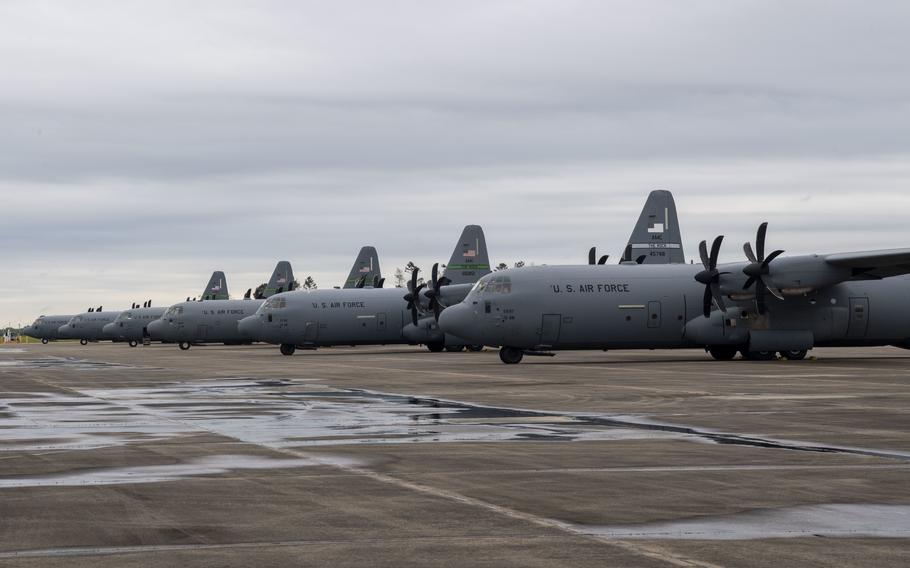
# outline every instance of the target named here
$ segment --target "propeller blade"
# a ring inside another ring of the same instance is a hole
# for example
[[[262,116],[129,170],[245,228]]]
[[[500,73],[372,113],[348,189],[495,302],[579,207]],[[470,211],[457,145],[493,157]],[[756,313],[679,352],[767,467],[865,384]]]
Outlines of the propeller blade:
[[[756,277],[752,276],[750,276],[745,283],[743,287],[744,291],[745,290],[751,287],[754,283],[756,279]]]
[[[418,312],[416,307],[412,304],[411,309],[412,322],[416,327],[418,323]]]
[[[757,310],[760,315],[764,314],[766,310],[766,299],[765,294],[766,288],[759,278],[759,283],[756,287],[755,297],[756,301]]]
[[[248,289],[244,295],[244,299],[250,299],[251,297],[252,291],[251,287],[250,289]]]
[[[594,265],[596,260],[596,247],[591,247],[588,254],[588,264],[590,265]]]
[[[785,252],[782,250],[775,250],[762,262],[763,268],[767,268],[771,261],[778,257]]]
[[[765,242],[768,224],[767,222],[763,222],[758,229],[756,240],[756,246],[758,255],[757,257],[759,261],[764,260]]]
[[[437,289],[438,281],[438,271],[439,263],[434,263],[431,272],[431,280],[434,289]]]
[[[385,278],[380,278],[378,284],[377,288],[383,288],[384,282],[385,282]]]
[[[701,260],[702,263],[705,268],[710,270],[710,261],[707,250],[707,245],[705,240],[700,242],[698,247]]]
[[[602,265],[606,264],[607,260],[609,259],[609,255],[603,255],[598,261],[597,265]]]
[[[635,263],[641,265],[639,264],[643,264],[643,263],[647,257],[647,255],[640,255],[640,256],[636,258]]]
[[[752,247],[750,243],[746,242],[743,246],[744,253],[749,261],[753,263],[758,262],[753,251]]]
[[[703,297],[703,314],[705,318],[710,317],[711,308],[712,300],[712,293],[710,287],[706,285]]]
[[[715,282],[709,285],[709,289],[715,302],[720,310],[724,312],[726,311],[725,303],[724,303],[719,284]]]
[[[711,269],[716,268],[718,258],[720,250],[724,237],[725,236],[721,235],[716,237],[712,245],[709,260]]]
[[[769,286],[765,283],[765,286],[770,293],[778,299],[780,300],[784,300],[784,297],[779,289]]]
[[[622,257],[621,261],[628,262],[632,261],[632,248],[631,244],[628,244],[625,249]]]

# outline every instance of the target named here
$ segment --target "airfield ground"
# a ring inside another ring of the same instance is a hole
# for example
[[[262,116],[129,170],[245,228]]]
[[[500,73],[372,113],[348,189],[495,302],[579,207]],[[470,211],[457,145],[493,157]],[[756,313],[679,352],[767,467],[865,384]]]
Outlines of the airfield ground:
[[[0,348],[0,566],[435,566],[907,566],[910,559],[910,352],[892,349],[815,350],[818,359],[799,362],[714,362],[700,351],[563,353],[554,358],[528,358],[518,366],[502,366],[495,352],[432,354],[417,348],[334,348],[282,357],[274,347],[196,347],[185,353],[175,347],[61,343]]]

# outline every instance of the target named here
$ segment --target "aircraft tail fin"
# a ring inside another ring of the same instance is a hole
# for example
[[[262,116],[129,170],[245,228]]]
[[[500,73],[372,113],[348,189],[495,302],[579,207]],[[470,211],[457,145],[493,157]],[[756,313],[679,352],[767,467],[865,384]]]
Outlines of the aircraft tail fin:
[[[374,246],[363,246],[360,251],[342,288],[360,288],[373,285],[374,277],[378,276],[381,280],[381,274],[378,254]]]
[[[261,294],[261,298],[267,298],[275,294],[292,290],[296,287],[293,271],[291,265],[288,261],[279,261],[274,270],[269,281]]]
[[[478,225],[468,225],[464,229],[459,240],[456,245],[451,258],[446,267],[444,274],[451,284],[461,284],[472,283],[491,272],[490,263],[483,229]]]
[[[655,190],[650,193],[636,225],[633,230],[623,255],[622,262],[638,262],[644,254],[644,259],[638,264],[678,264],[686,262],[683,247],[675,202],[671,191]]]
[[[214,271],[201,296],[202,300],[220,300],[229,299],[229,294],[225,274],[221,271]]]

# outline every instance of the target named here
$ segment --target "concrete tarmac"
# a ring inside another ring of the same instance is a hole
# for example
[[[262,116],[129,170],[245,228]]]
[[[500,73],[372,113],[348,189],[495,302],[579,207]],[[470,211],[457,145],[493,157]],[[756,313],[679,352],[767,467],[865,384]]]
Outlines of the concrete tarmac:
[[[502,366],[496,352],[431,354],[419,348],[333,348],[281,356],[273,346],[139,347],[62,343],[0,347],[0,566],[268,566],[907,566],[910,552],[910,352],[891,348],[816,349],[812,361],[716,362],[699,350],[559,353],[555,358],[528,357],[520,366]]]

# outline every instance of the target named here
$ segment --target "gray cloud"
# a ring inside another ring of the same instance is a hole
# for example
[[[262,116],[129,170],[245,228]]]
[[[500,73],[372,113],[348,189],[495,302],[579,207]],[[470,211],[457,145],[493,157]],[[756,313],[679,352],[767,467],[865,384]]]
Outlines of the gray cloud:
[[[0,319],[27,320],[42,311],[71,311],[102,302],[111,307],[153,296],[165,303],[198,293],[211,269],[225,269],[235,294],[262,281],[280,257],[325,285],[340,283],[361,244],[376,244],[387,271],[412,259],[425,266],[447,258],[462,225],[482,222],[496,261],[579,262],[592,243],[618,256],[647,190],[663,187],[675,191],[690,257],[698,240],[724,232],[730,260],[762,219],[771,220],[771,241],[791,253],[907,245],[902,222],[910,211],[908,151],[910,124],[910,39],[904,31],[910,8],[903,2],[567,2],[479,2],[240,2],[186,3],[150,2],[7,2],[0,6],[0,66],[5,72],[0,102],[0,216],[5,238]]]

